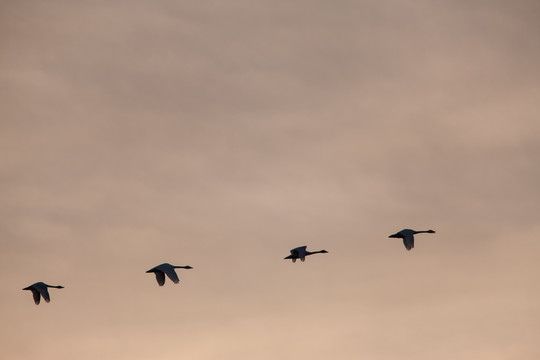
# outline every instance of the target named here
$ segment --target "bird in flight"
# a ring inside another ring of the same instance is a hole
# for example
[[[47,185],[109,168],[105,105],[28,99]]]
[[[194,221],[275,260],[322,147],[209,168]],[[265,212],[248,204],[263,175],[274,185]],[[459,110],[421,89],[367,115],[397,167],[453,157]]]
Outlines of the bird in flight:
[[[433,230],[420,231],[416,231],[409,229],[404,229],[395,234],[389,236],[389,238],[402,238],[405,247],[408,251],[414,248],[414,236],[415,234],[424,233],[435,233],[435,231]]]
[[[65,287],[58,285],[59,286],[54,286],[46,284],[42,282],[37,282],[23,289],[24,290],[29,290],[32,292],[34,301],[37,306],[40,302],[41,297],[43,297],[46,302],[48,303],[50,302],[50,298],[47,287],[48,288],[56,288],[60,289]]]
[[[293,264],[298,259],[299,259],[303,262],[305,261],[305,257],[309,255],[320,253],[327,253],[329,252],[325,250],[321,250],[312,252],[306,250],[306,246],[301,246],[290,250],[290,255],[284,258],[285,259],[292,259]]]
[[[159,285],[159,286],[163,286],[165,282],[165,275],[167,275],[173,283],[178,284],[180,280],[177,275],[175,269],[177,268],[190,269],[194,269],[190,266],[175,266],[168,263],[164,263],[157,266],[145,272],[148,273],[155,273],[156,279]]]

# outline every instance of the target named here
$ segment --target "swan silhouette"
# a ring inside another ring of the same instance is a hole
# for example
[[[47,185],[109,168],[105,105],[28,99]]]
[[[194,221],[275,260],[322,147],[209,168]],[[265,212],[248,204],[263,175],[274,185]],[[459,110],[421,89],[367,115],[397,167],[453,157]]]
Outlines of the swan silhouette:
[[[43,297],[46,302],[50,302],[50,298],[47,287],[48,288],[56,288],[60,289],[65,287],[58,285],[59,286],[54,286],[46,284],[42,282],[37,282],[23,289],[24,290],[28,290],[32,291],[34,301],[37,306],[40,302],[41,297]]]
[[[389,236],[389,238],[402,238],[405,247],[408,251],[414,248],[414,236],[415,234],[424,233],[435,233],[435,231],[433,230],[419,231],[415,231],[411,229],[404,229],[395,234]]]
[[[159,286],[163,286],[165,282],[165,275],[167,275],[173,283],[177,284],[180,281],[176,273],[175,268],[194,269],[190,266],[175,266],[168,263],[163,263],[145,272],[148,273],[155,273],[156,279],[159,285]]]
[[[309,255],[320,253],[327,253],[329,252],[325,250],[321,250],[312,252],[306,250],[306,246],[301,246],[290,250],[291,254],[283,259],[292,259],[293,264],[298,259],[299,259],[303,262],[305,261],[305,257]]]

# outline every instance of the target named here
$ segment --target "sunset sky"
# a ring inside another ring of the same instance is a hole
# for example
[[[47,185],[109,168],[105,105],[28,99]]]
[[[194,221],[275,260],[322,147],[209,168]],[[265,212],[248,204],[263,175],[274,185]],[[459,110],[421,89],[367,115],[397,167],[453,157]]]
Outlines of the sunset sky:
[[[268,360],[287,359],[332,360],[540,360],[540,2],[532,0],[400,1],[396,0],[66,1],[0,1],[0,274],[0,358],[8,360]],[[146,270],[164,262],[195,267],[191,270],[178,269],[181,284],[160,286]],[[51,302],[35,306],[30,292],[20,290],[38,281],[66,287],[50,290]],[[418,234],[414,250],[406,251],[401,240],[387,237],[404,228],[436,230],[436,234]],[[305,263],[283,260],[292,248],[303,245],[330,253],[309,256]]]

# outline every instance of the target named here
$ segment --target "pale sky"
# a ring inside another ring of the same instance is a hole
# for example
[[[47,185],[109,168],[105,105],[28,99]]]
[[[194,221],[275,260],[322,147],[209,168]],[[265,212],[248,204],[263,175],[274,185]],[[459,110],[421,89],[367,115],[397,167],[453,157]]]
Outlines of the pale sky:
[[[0,354],[8,360],[181,359],[202,360],[351,359],[388,360],[536,360],[540,358],[540,118],[540,2],[531,0],[389,1],[269,1],[4,1],[0,1],[0,173],[1,177],[0,258]],[[193,266],[194,270],[178,270],[181,284],[159,287],[149,269],[163,262]],[[34,305],[30,292],[20,289],[38,281],[66,287],[50,290],[51,302]],[[413,251],[406,251],[401,241],[387,236],[404,228],[437,230],[437,234],[419,234]],[[282,260],[292,248],[303,245],[330,253],[309,256],[305,263]]]

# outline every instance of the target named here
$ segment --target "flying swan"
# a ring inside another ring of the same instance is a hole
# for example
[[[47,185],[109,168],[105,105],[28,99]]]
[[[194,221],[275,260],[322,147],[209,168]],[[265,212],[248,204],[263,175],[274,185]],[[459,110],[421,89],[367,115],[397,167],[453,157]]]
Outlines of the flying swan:
[[[306,250],[306,246],[301,246],[290,250],[290,255],[284,258],[285,259],[292,259],[293,264],[298,259],[299,259],[303,262],[305,261],[305,257],[309,255],[320,253],[327,253],[329,252],[325,250],[321,250],[312,252]]]
[[[424,233],[435,233],[435,231],[433,230],[420,231],[416,231],[409,229],[404,229],[395,234],[389,236],[389,238],[402,238],[403,240],[404,245],[407,250],[411,250],[414,246],[414,236],[415,234]]]
[[[191,266],[175,266],[168,263],[164,263],[157,266],[145,272],[148,273],[155,273],[156,279],[159,285],[159,286],[163,286],[165,282],[165,275],[167,275],[173,283],[178,284],[180,280],[179,279],[176,273],[175,268],[193,269]]]
[[[48,304],[50,302],[50,298],[47,287],[48,288],[56,288],[60,289],[65,287],[58,285],[59,286],[54,286],[46,284],[42,282],[37,282],[23,289],[24,290],[28,290],[32,291],[34,301],[37,306],[40,303],[41,295]]]

